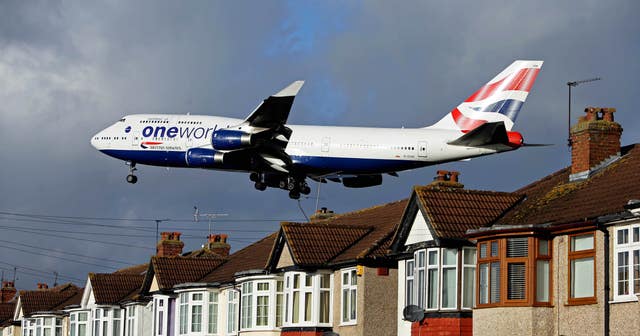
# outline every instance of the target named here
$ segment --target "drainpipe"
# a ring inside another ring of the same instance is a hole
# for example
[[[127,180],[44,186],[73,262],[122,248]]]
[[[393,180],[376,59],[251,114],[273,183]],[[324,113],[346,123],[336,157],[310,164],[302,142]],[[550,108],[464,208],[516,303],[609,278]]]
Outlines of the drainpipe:
[[[604,236],[604,331],[603,336],[609,336],[610,334],[610,271],[609,263],[610,257],[610,235],[608,230],[602,223],[598,222],[597,227],[599,231],[603,232]]]

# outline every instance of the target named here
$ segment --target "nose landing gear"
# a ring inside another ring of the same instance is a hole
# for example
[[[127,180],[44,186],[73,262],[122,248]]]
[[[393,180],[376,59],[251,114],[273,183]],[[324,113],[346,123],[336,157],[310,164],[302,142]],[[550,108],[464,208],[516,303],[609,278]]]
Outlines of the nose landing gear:
[[[129,175],[127,175],[126,180],[129,183],[134,184],[136,183],[138,179],[137,176],[134,175],[134,172],[138,169],[134,167],[136,166],[135,162],[127,161],[126,163],[129,167]]]

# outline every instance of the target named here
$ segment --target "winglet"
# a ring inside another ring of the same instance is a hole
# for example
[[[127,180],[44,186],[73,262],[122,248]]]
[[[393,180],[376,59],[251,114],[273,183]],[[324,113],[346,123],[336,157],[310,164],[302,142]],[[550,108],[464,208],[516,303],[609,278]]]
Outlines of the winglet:
[[[293,96],[297,95],[297,94],[303,85],[305,81],[299,80],[292,83],[291,84],[274,95],[272,96],[275,97],[284,97]]]

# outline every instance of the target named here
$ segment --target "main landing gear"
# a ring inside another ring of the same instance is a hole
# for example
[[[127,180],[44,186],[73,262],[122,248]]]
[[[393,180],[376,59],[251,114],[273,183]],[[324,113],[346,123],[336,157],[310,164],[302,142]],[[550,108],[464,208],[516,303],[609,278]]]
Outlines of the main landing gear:
[[[268,187],[277,188],[289,191],[289,197],[293,199],[299,199],[302,194],[307,195],[312,191],[303,178],[301,179],[290,176],[259,173],[254,172],[250,174],[250,180],[256,183],[254,185],[257,190],[263,191]]]
[[[134,184],[136,183],[138,179],[137,176],[134,175],[134,172],[138,169],[134,167],[136,166],[135,162],[127,161],[126,164],[127,165],[129,166],[129,175],[127,175],[126,180],[129,183]]]

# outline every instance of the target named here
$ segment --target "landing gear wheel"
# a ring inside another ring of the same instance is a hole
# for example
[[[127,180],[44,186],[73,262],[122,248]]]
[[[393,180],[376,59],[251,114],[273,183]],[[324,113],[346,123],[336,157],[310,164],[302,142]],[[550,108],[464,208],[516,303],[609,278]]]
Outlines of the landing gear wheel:
[[[289,181],[286,186],[287,190],[292,191],[294,191],[296,187],[296,183],[292,181]]]
[[[266,190],[267,187],[266,184],[265,184],[261,182],[256,182],[254,186],[256,190],[262,191]]]
[[[291,190],[289,193],[289,197],[292,199],[296,199],[296,200],[300,198],[300,192],[296,190]]]
[[[250,179],[252,182],[256,182],[260,181],[260,175],[258,173],[254,172],[250,174]]]
[[[307,185],[305,185],[301,188],[300,193],[306,195],[310,194],[311,190],[309,186]]]
[[[137,181],[137,176],[133,175],[134,174],[129,174],[128,176],[127,174],[126,180],[128,183],[135,184]]]

